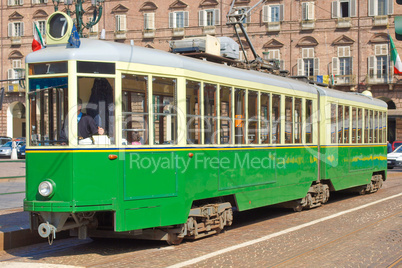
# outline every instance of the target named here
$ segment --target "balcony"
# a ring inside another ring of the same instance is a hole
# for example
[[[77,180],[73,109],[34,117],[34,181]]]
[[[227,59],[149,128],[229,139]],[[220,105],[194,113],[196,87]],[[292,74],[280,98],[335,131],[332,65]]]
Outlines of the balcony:
[[[387,26],[388,24],[388,16],[386,15],[382,15],[384,16],[375,16],[373,19],[373,25],[376,26]]]
[[[126,39],[126,31],[115,31],[114,34],[116,40],[122,39]]]
[[[352,22],[351,18],[347,17],[348,18],[339,18],[337,19],[337,23],[336,27],[339,28],[350,28],[352,26]]]
[[[11,38],[11,45],[20,45],[22,44],[22,40],[20,36],[14,36],[12,37]]]
[[[216,27],[214,26],[207,26],[203,27],[203,34],[206,35],[215,35],[216,33]]]
[[[315,20],[304,20],[302,21],[301,22],[301,29],[304,30],[313,30],[315,27]]]
[[[335,75],[335,76],[334,80],[332,84],[335,85],[352,85],[356,84],[356,75]]]
[[[389,84],[393,82],[393,78],[392,76],[390,77],[387,75],[380,75],[378,76],[374,74],[368,74],[366,77],[366,83],[370,85],[379,84]]]
[[[280,30],[280,26],[281,26],[279,21],[277,22],[268,22],[267,25],[267,31],[270,32],[279,32]]]
[[[152,38],[156,37],[155,36],[155,29],[144,29],[143,34],[143,38],[147,39]]]
[[[185,29],[183,28],[173,28],[172,35],[175,37],[181,37],[185,35]]]

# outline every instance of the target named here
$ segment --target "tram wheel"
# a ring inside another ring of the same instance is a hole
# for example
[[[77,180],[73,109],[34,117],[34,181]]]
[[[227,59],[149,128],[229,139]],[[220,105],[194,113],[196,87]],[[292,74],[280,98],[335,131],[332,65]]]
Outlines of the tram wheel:
[[[298,206],[293,207],[294,212],[301,212],[303,208],[304,207],[300,204],[296,205]]]
[[[183,238],[179,238],[176,233],[169,233],[168,236],[167,243],[170,245],[178,245],[182,242]]]

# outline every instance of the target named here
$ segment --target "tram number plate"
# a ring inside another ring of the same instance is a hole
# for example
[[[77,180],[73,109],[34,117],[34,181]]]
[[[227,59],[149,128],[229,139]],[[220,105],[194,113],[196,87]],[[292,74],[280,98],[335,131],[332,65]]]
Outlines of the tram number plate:
[[[389,164],[393,163],[391,161],[387,161],[388,165]]]

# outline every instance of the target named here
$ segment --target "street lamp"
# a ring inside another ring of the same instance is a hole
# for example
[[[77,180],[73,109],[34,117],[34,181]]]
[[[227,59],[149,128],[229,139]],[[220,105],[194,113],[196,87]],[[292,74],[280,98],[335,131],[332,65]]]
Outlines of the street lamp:
[[[63,0],[65,1],[57,0],[52,0],[54,7],[55,11],[58,11],[59,4],[64,3],[67,10],[66,13],[71,17],[73,12],[70,10],[71,6],[75,5],[75,13],[76,19],[73,19],[80,37],[83,37],[83,29],[89,29],[98,23],[102,15],[104,0],[90,0],[93,7],[93,18],[86,23],[83,22],[83,16],[85,12],[83,8],[83,4],[86,0]]]

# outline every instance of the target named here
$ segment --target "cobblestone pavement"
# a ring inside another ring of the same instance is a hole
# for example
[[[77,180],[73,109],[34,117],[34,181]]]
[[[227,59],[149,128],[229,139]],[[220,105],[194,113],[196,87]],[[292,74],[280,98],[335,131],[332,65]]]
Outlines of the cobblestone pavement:
[[[0,158],[0,178],[8,177],[21,176],[25,176],[25,162],[24,160],[12,161],[9,159]]]
[[[131,240],[79,240],[74,238],[55,241],[51,247],[47,243],[0,252],[0,268],[3,262],[23,264],[33,263],[38,264],[54,264],[93,267],[181,267],[191,260],[191,267],[402,267],[402,195],[402,174],[388,179],[381,190],[374,194],[359,196],[349,193],[338,193],[331,196],[330,202],[321,207],[296,213],[289,210],[270,207],[243,212],[235,215],[235,224],[225,232],[218,235],[192,242],[188,241],[178,246],[168,246],[164,242]],[[336,217],[333,215],[377,201],[382,201],[360,209],[354,210]],[[221,254],[216,253],[233,246],[240,247]],[[257,242],[253,241],[262,237],[270,237]],[[321,221],[324,217],[334,217]]]
[[[23,200],[25,197],[25,178],[22,177],[25,176],[25,161],[21,160],[12,162],[8,159],[0,159],[0,210],[14,208],[23,208]],[[14,178],[20,176],[23,178]]]

